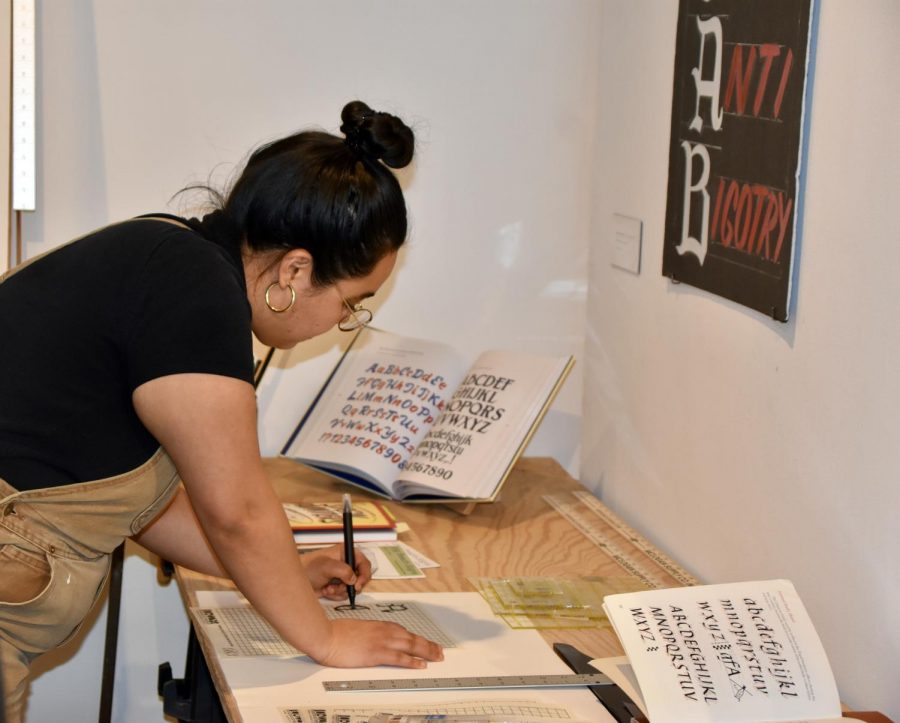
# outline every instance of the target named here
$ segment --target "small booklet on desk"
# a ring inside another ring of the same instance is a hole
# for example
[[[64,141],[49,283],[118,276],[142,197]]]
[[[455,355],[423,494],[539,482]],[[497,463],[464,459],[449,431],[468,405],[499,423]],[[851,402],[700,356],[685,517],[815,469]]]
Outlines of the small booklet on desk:
[[[343,510],[342,501],[304,504],[282,503],[297,544],[320,544],[339,543],[343,541]],[[354,542],[397,541],[397,528],[396,521],[389,511],[377,502],[369,501],[356,501],[351,504],[354,533]]]
[[[792,583],[783,580],[719,584],[609,595],[604,598],[604,608],[624,649],[631,671],[619,659],[593,660],[592,665],[609,676],[633,697],[652,723],[759,723],[765,721],[840,721],[842,713],[837,688],[824,648]]]
[[[359,332],[283,449],[281,454],[389,498],[420,502],[492,501],[546,413],[572,366],[574,359],[507,351],[486,351],[473,361],[464,359],[448,345],[420,339],[400,336],[370,328]]]

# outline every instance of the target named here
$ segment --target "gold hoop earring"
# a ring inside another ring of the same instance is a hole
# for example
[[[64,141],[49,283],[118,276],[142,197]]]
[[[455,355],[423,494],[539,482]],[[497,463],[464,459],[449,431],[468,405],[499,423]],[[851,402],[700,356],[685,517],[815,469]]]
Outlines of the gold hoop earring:
[[[285,306],[281,308],[277,308],[272,305],[270,301],[270,292],[273,287],[278,286],[278,282],[274,282],[268,286],[265,292],[265,303],[270,310],[275,313],[282,313],[290,309],[296,301],[296,293],[292,285],[288,284],[288,288],[290,289],[291,297],[290,302]]]

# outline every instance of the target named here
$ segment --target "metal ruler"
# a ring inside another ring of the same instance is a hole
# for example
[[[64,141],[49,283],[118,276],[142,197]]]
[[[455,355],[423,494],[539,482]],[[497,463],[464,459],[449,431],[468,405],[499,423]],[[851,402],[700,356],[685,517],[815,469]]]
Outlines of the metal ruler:
[[[597,506],[583,504],[577,497],[574,499],[568,495],[544,495],[543,499],[627,572],[636,577],[649,587],[655,589],[672,585],[667,580],[662,579],[661,572],[686,585],[696,584],[696,580],[682,569],[653,549],[651,544],[632,531],[631,535],[622,533],[621,529],[626,529],[625,525],[617,521],[613,525],[614,516],[597,500]],[[613,529],[615,533],[632,542],[639,551],[645,555],[645,559],[638,561],[628,554],[625,549],[612,538],[604,527],[604,523]],[[603,514],[599,514],[602,507]]]
[[[582,687],[596,685],[610,685],[612,681],[605,674],[572,674],[482,676],[430,678],[390,679],[375,680],[367,679],[340,681],[323,681],[323,686],[327,692],[350,691],[407,691],[465,689],[559,687]]]
[[[36,110],[35,91],[36,73],[35,50],[35,9],[34,0],[13,0],[12,11],[12,45],[11,112],[12,209],[20,211],[35,211],[36,185]]]

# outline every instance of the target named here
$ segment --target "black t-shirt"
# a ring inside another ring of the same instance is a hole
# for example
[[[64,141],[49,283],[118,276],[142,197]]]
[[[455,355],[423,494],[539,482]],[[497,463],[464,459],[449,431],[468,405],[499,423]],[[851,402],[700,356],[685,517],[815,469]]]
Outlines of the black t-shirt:
[[[148,459],[160,445],[138,419],[132,403],[132,390],[151,379],[178,373],[208,373],[233,377],[252,383],[253,364],[250,309],[238,252],[216,237],[217,224],[190,219],[191,230],[159,220],[137,219],[106,227],[36,260],[0,285],[0,448],[0,477],[21,491],[98,479],[130,471]]]

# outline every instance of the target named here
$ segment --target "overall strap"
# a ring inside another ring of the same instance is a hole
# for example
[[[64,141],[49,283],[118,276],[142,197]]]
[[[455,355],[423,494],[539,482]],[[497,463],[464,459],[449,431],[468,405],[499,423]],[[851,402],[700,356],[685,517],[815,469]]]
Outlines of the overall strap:
[[[4,274],[0,275],[0,283],[1,283],[33,263],[49,255],[81,240],[86,237],[98,232],[107,226],[92,230],[72,240],[43,252],[22,262],[16,266],[7,270]],[[110,224],[111,226],[120,224]]]
[[[162,221],[189,230],[197,232],[197,230],[184,221],[186,220],[172,214],[162,213],[153,213],[151,214],[146,214],[135,217],[133,220],[149,220]]]
[[[108,226],[93,230],[61,245],[48,250],[41,253],[24,261],[0,275],[0,283],[1,283],[33,263],[52,253],[75,243],[80,240],[101,230],[110,226],[119,225],[128,221],[122,221]],[[158,220],[167,222],[189,230],[194,230],[180,218],[172,214],[160,213],[155,213],[138,216],[130,220]]]

